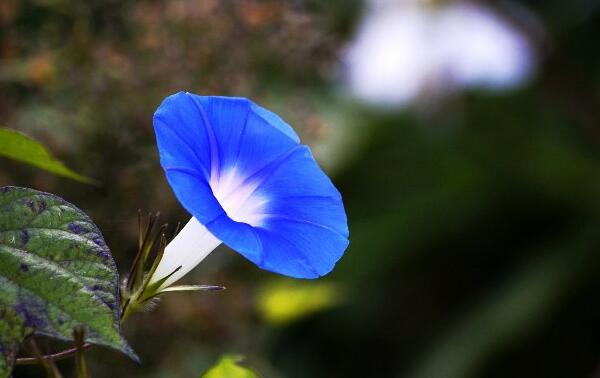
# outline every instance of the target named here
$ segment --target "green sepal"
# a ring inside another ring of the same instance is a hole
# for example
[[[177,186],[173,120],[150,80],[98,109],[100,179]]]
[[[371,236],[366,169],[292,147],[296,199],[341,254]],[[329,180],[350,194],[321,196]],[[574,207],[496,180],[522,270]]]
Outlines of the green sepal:
[[[195,291],[218,291],[226,289],[222,286],[212,285],[180,285],[178,286],[171,286],[160,290],[160,293],[172,292]]]

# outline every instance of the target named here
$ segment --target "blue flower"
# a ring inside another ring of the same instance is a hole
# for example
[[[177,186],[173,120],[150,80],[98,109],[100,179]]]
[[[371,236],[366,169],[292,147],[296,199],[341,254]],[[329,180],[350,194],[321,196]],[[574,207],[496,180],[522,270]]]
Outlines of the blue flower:
[[[293,129],[277,115],[244,98],[202,96],[181,92],[165,98],[153,117],[161,164],[166,173],[166,177],[179,201],[194,216],[168,246],[152,280],[156,281],[172,274],[162,286],[168,286],[185,274],[222,242],[263,269],[296,278],[316,278],[331,271],[348,246],[348,234],[347,221],[341,195],[315,161],[309,148],[302,144]]]

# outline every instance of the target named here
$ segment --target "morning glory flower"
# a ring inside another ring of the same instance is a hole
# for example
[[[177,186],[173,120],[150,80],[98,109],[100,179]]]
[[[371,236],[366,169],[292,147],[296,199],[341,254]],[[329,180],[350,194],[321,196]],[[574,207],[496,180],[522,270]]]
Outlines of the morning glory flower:
[[[161,287],[170,286],[202,261],[210,252],[223,243],[265,270],[297,278],[316,278],[331,271],[348,246],[348,232],[346,216],[340,193],[315,161],[309,148],[302,144],[293,129],[277,115],[245,98],[202,96],[181,92],[165,98],[153,117],[161,164],[168,181],[180,203],[193,217],[165,249],[164,254],[150,281],[155,282],[168,277]]]

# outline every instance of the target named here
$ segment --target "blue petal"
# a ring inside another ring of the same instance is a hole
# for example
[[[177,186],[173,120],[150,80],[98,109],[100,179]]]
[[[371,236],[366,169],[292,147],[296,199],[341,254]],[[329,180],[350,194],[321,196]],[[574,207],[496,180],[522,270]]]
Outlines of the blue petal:
[[[244,98],[206,97],[190,94],[200,111],[205,113],[208,120],[205,125],[215,135],[217,152],[215,157],[218,161],[212,161],[219,173],[234,168],[250,174],[258,170],[271,161],[289,150],[299,143],[299,139],[295,132],[277,116]]]
[[[211,167],[210,149],[207,148],[210,144],[201,115],[196,108],[192,97],[180,92],[165,99],[154,114],[154,127],[162,166],[166,169],[170,167],[183,167],[194,170],[208,178]]]
[[[244,98],[206,97],[185,93],[180,93],[166,98],[155,114],[154,122],[162,165],[167,173],[167,178],[181,204],[210,230],[216,237],[263,269],[298,278],[314,278],[328,273],[343,254],[348,244],[348,232],[346,216],[340,194],[312,157],[309,148],[299,143],[299,138],[290,126],[275,114]],[[217,199],[215,184],[228,173],[233,171],[241,177],[244,185],[252,187],[250,195],[266,199],[260,214],[261,222],[253,226],[231,218]]]
[[[165,168],[166,177],[176,196],[185,208],[197,218],[200,223],[205,224],[226,213],[225,212],[215,197],[206,179],[194,173],[193,171],[179,168]]]

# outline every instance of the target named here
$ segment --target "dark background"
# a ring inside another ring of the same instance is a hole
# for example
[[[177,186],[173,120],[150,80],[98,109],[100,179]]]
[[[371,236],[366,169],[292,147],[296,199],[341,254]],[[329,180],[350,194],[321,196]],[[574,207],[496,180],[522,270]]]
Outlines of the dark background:
[[[0,124],[32,135],[75,170],[100,181],[100,186],[83,185],[1,158],[0,185],[20,185],[55,193],[85,210],[101,228],[122,273],[126,271],[136,249],[137,209],[162,212],[164,222],[186,221],[188,216],[171,193],[160,169],[151,122],[155,108],[165,96],[182,89],[204,94],[247,96],[285,117],[311,147],[342,193],[348,211],[351,246],[333,273],[320,281],[299,283],[305,285],[331,284],[344,293],[336,303],[283,324],[273,324],[261,316],[258,298],[264,285],[281,279],[258,269],[228,248],[220,247],[184,282],[223,284],[229,289],[219,293],[183,293],[165,297],[153,312],[134,317],[125,326],[128,339],[144,362],[141,367],[114,352],[97,349],[87,354],[93,377],[199,377],[223,352],[247,355],[247,364],[266,377],[600,377],[600,277],[600,11],[595,0],[521,2],[544,24],[545,37],[537,42],[539,64],[536,76],[522,87],[498,93],[471,90],[453,93],[425,106],[379,109],[352,100],[342,85],[340,53],[352,36],[362,13],[360,1],[222,1],[0,0]],[[15,377],[41,376],[41,369],[17,367]],[[69,361],[58,364],[67,373],[72,370]]]

